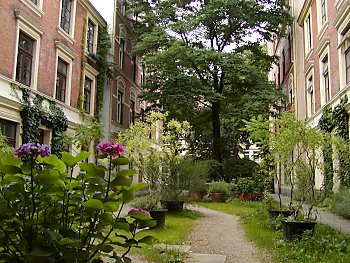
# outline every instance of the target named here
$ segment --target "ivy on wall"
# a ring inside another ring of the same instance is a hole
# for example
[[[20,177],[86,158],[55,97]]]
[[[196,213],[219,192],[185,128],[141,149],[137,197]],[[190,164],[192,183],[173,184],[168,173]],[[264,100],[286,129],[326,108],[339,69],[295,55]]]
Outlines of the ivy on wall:
[[[341,98],[340,103],[333,109],[330,107],[325,108],[322,116],[319,122],[320,129],[326,132],[331,133],[333,132],[337,135],[346,140],[349,140],[349,116],[346,107],[348,100],[347,94]],[[330,194],[332,190],[333,186],[333,176],[334,172],[333,163],[333,150],[330,142],[323,150],[325,179],[324,184],[326,195]],[[346,163],[345,158],[340,155],[339,158],[340,165],[339,172],[339,177],[340,175],[342,185],[346,186],[350,186],[350,167],[348,163]]]
[[[20,115],[22,119],[22,143],[38,142],[39,137],[40,133],[39,126],[42,125],[52,130],[51,149],[52,153],[59,154],[63,149],[59,137],[59,133],[65,132],[68,128],[68,121],[62,109],[57,106],[54,101],[50,101],[49,100],[50,104],[48,109],[42,106],[43,99],[45,98],[37,93],[32,101],[30,100],[31,90],[19,86],[12,83],[12,87],[16,92],[17,88],[22,90],[22,98],[19,98],[22,104]]]

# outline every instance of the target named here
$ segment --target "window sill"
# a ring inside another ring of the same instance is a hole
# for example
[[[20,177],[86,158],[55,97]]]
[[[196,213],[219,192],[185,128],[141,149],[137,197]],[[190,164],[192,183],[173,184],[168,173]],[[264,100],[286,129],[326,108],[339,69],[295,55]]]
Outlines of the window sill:
[[[44,13],[40,7],[39,8],[40,3],[38,3],[38,5],[37,5],[32,2],[29,0],[21,0],[22,4],[23,3],[29,8],[37,15],[40,17],[41,17],[45,14]]]
[[[323,36],[328,27],[328,24],[330,23],[326,22],[321,28],[318,33],[318,39],[320,40]]]
[[[75,39],[66,32],[60,27],[57,27],[58,32],[72,44],[76,43],[75,42]]]

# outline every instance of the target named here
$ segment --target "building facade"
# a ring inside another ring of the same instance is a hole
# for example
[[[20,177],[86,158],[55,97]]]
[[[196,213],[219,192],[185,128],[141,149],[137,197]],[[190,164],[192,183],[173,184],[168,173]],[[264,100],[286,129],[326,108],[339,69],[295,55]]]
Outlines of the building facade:
[[[96,85],[98,73],[97,61],[98,35],[100,29],[107,26],[105,21],[102,17],[88,0],[61,0],[48,2],[43,0],[5,0],[0,2],[0,54],[0,123],[2,131],[13,146],[17,146],[22,143],[23,130],[28,128],[23,124],[20,113],[23,102],[22,93],[25,89],[30,95],[29,100],[32,104],[34,98],[40,97],[42,101],[38,106],[50,112],[49,105],[53,103],[63,111],[68,120],[68,133],[73,133],[75,128],[84,121],[84,117],[94,116],[96,109]],[[40,133],[38,141],[43,143],[50,144],[54,132],[43,123],[39,123]]]
[[[274,43],[269,43],[269,53],[279,55],[279,63],[275,64],[270,74],[270,79],[275,81],[285,92],[287,99],[285,110],[294,110],[297,119],[305,120],[309,126],[318,128],[319,122],[326,107],[334,108],[346,94],[350,99],[350,0],[314,0],[296,1],[290,1],[291,12],[295,19],[285,38],[279,39]],[[315,181],[317,189],[323,186],[323,171],[319,170],[316,174]],[[283,168],[279,167],[278,172],[284,182]],[[334,176],[334,186],[339,185],[339,180]]]
[[[113,79],[108,87],[105,91],[105,95],[109,100],[105,101],[104,110],[104,122],[108,131],[107,140],[114,140],[118,132],[128,127],[134,122],[139,120],[142,112],[143,106],[137,98],[141,91],[141,85],[143,77],[140,58],[132,53],[133,48],[136,44],[136,39],[130,21],[132,14],[129,10],[125,0],[115,0],[115,8],[112,38],[112,46],[111,59],[114,63],[113,74]]]

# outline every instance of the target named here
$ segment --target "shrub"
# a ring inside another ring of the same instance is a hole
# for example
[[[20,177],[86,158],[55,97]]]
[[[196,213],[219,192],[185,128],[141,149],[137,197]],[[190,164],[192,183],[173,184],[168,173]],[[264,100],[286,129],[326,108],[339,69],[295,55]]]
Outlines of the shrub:
[[[119,262],[131,262],[126,256],[130,248],[139,244],[154,242],[152,237],[137,238],[136,233],[137,228],[156,225],[146,210],[131,210],[126,217],[120,217],[120,213],[123,206],[134,198],[134,192],[144,187],[141,183],[133,185],[130,176],[135,175],[135,170],[123,170],[119,172],[114,172],[121,165],[125,165],[130,162],[125,158],[116,156],[120,154],[124,148],[120,145],[109,143],[99,144],[99,149],[103,154],[99,157],[108,159],[107,167],[99,164],[87,163],[83,161],[91,154],[83,151],[74,157],[68,153],[62,152],[62,161],[55,155],[50,155],[49,146],[31,143],[23,145],[15,150],[15,157],[11,154],[3,156],[0,160],[0,262],[101,262],[100,256],[112,258]],[[116,252],[111,254],[115,245],[123,247],[125,252],[118,256]],[[118,237],[119,242],[114,242],[109,238],[112,234]],[[75,176],[74,170],[78,165],[81,171]]]
[[[348,188],[343,188],[339,190],[339,192],[334,194],[332,203],[333,203],[332,207],[332,211],[339,215],[340,215],[346,218],[350,219],[350,189]]]
[[[209,186],[209,192],[212,193],[222,193],[226,195],[230,193],[231,189],[231,185],[228,183],[222,180],[220,181],[212,181]]]
[[[230,181],[233,179],[244,177],[252,177],[254,173],[255,172],[259,169],[259,165],[257,163],[246,158],[240,159],[242,158],[229,158],[231,159],[226,159],[223,164],[224,174],[224,178],[226,181]]]

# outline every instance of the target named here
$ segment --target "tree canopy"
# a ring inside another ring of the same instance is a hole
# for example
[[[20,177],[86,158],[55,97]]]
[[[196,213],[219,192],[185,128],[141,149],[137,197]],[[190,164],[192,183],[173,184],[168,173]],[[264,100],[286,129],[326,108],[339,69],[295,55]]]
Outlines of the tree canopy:
[[[279,95],[268,80],[267,73],[275,58],[268,55],[263,42],[271,40],[283,34],[290,19],[287,3],[283,0],[130,0],[130,7],[134,14],[133,26],[138,37],[138,43],[135,49],[135,53],[143,56],[143,60],[147,69],[147,77],[142,98],[146,100],[153,106],[169,112],[170,116],[182,120],[188,120],[197,132],[195,138],[196,146],[203,145],[203,150],[207,150],[218,163],[217,177],[222,177],[222,158],[225,153],[232,154],[231,144],[236,145],[239,140],[238,129],[243,124],[241,120],[263,112],[268,112],[269,105],[277,101]],[[200,140],[207,137],[205,141]]]

